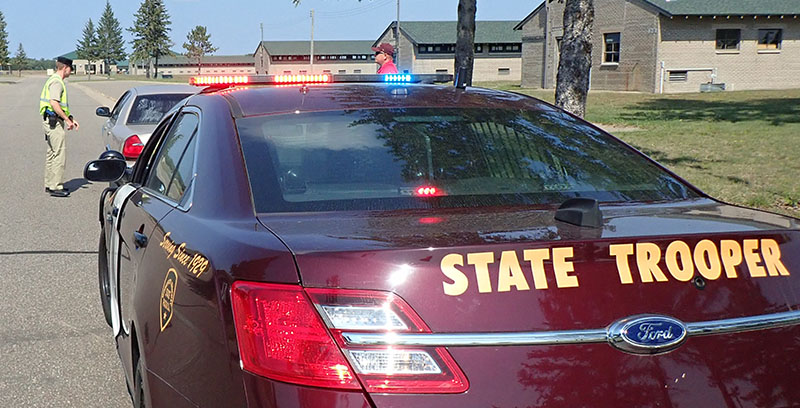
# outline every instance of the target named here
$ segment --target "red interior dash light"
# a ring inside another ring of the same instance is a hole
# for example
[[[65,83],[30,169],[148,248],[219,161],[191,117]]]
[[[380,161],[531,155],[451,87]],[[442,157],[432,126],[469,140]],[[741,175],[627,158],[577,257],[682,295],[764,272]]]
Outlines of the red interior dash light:
[[[443,191],[437,187],[431,186],[420,186],[415,190],[415,195],[421,197],[440,196],[445,195]]]

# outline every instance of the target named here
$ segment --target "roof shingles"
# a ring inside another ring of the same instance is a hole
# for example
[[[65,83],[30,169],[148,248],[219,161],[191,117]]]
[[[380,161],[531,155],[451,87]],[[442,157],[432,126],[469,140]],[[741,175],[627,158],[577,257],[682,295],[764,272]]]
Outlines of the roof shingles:
[[[374,41],[355,40],[349,41],[332,41],[324,40],[314,42],[314,51],[315,55],[333,54],[339,55],[358,54],[370,54],[374,51],[370,50]],[[270,55],[310,55],[310,41],[263,41],[262,44]]]
[[[800,14],[800,1],[795,0],[678,0],[643,0],[646,2],[658,8],[668,15],[787,15]]]
[[[457,26],[457,21],[404,21],[400,20],[400,29],[407,34],[411,40],[417,44],[456,44]],[[518,24],[518,20],[512,21],[476,21],[475,43],[521,43],[521,33],[514,30],[514,26]]]

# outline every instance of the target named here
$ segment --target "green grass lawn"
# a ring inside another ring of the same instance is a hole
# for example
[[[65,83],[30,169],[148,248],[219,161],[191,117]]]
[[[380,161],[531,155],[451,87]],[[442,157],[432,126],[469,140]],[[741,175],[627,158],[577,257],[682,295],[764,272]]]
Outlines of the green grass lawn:
[[[800,217],[800,112],[800,90],[783,90],[779,91],[748,91],[662,95],[596,91],[589,94],[586,119],[609,129],[611,133],[653,158],[713,197],[729,202]],[[477,84],[528,94],[550,102],[554,100],[553,91],[523,89],[508,83]]]

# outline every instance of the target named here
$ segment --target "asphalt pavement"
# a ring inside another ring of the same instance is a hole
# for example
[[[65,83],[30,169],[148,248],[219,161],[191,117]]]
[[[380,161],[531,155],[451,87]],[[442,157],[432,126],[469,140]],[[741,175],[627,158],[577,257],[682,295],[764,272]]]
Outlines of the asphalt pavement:
[[[98,208],[99,195],[107,184],[89,182],[82,177],[84,163],[98,157],[103,150],[100,129],[104,119],[94,115],[97,106],[113,106],[115,99],[136,82],[95,80],[87,82],[67,81],[71,111],[80,124],[80,130],[67,132],[67,162],[64,185],[73,193],[67,198],[52,197],[44,192],[43,178],[46,146],[38,112],[38,100],[46,76],[34,76],[10,79],[4,76],[0,84],[0,225],[0,309],[0,407],[131,407],[111,332],[104,320],[99,300],[97,276],[97,250],[99,233]]]

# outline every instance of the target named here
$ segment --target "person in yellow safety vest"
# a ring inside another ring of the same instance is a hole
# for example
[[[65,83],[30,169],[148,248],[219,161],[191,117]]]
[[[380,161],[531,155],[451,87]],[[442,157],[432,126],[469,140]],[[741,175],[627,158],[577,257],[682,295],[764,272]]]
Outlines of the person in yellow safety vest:
[[[55,197],[69,197],[69,192],[62,184],[63,175],[66,163],[65,135],[67,130],[77,130],[80,126],[70,113],[66,86],[63,80],[70,76],[72,71],[72,60],[65,57],[58,57],[56,62],[57,70],[45,83],[40,96],[39,112],[43,119],[43,128],[47,145],[47,149],[45,169],[45,192]]]

